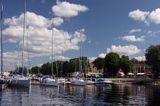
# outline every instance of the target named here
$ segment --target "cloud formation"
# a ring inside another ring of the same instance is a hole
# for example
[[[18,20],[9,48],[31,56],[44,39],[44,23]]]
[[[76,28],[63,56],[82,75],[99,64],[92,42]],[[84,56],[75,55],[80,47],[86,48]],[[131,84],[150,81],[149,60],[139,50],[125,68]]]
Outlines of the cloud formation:
[[[107,53],[100,53],[98,56],[98,57],[103,58],[105,58],[106,54]]]
[[[146,57],[144,56],[138,56],[133,58],[137,59],[135,60],[141,61],[145,61],[146,59]]]
[[[130,18],[131,18],[137,21],[143,22],[148,25],[152,23],[155,24],[160,24],[160,8],[158,8],[154,10],[149,12],[150,11],[143,11],[139,9],[131,11],[132,12],[128,12],[130,13],[128,14]]]
[[[144,37],[145,36],[137,37],[134,35],[128,35],[124,36],[120,39],[130,42],[144,42],[145,41]]]
[[[140,32],[143,30],[139,29],[131,29],[129,32],[130,34]]]
[[[55,16],[62,17],[67,17],[68,18],[76,16],[80,13],[78,12],[84,12],[88,10],[88,8],[86,6],[78,4],[70,3],[66,1],[60,2],[61,1],[57,1],[56,6],[55,4],[52,8],[52,10]]]
[[[119,46],[113,45],[112,44],[111,48],[107,48],[107,53],[111,52],[115,52],[121,55],[125,55],[130,56],[140,53],[141,51],[137,46],[133,45],[128,45],[124,46],[118,45]]]

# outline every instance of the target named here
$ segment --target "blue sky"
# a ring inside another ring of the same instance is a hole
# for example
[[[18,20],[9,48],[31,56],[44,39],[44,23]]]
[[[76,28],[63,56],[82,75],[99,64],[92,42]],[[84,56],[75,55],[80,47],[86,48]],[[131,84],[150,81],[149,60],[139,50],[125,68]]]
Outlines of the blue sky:
[[[27,0],[27,20],[29,20],[27,23],[30,43],[29,44],[29,51],[32,56],[30,56],[32,65],[40,64],[44,62],[50,61],[49,57],[50,51],[49,43],[45,43],[50,41],[51,37],[50,33],[53,26],[50,22],[55,19],[54,28],[54,33],[58,39],[54,41],[59,43],[55,43],[54,47],[57,58],[69,58],[78,57],[80,54],[81,44],[82,46],[82,55],[88,56],[92,59],[99,56],[102,57],[107,53],[112,51],[120,54],[121,55],[127,55],[131,58],[135,57],[140,60],[144,60],[144,54],[145,50],[149,45],[154,44],[159,44],[160,35],[160,9],[159,0],[153,0],[152,1],[146,0],[120,0],[122,1],[114,0],[68,0],[64,1],[52,0]],[[24,0],[0,0],[3,1],[4,9],[4,21],[3,30],[5,38],[4,43],[4,49],[6,56],[13,55],[9,57],[14,57],[12,60],[16,60],[17,57],[12,56],[18,53],[16,52],[21,50],[22,35],[19,31],[22,32],[21,26],[22,26],[24,7]],[[60,40],[62,41],[66,43],[66,45],[60,44]],[[36,42],[36,37],[45,42],[37,40]],[[8,64],[7,61],[10,59],[6,59],[5,63]],[[66,8],[63,10],[64,6]],[[25,50],[27,51],[27,46]],[[63,50],[63,55],[61,53]],[[58,21],[58,25],[56,24]],[[16,29],[20,29],[18,31]],[[14,61],[14,65],[16,64]],[[19,55],[20,58],[20,52]]]

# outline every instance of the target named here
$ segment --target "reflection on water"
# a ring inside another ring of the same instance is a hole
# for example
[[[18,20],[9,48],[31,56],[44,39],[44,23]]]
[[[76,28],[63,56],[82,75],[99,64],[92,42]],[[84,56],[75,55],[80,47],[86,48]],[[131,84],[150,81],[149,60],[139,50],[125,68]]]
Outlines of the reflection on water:
[[[72,86],[66,85],[64,86],[62,85],[57,88],[58,87],[49,87],[34,85],[32,85],[30,89],[20,88],[8,88],[6,89],[2,92],[0,92],[0,106],[125,106],[135,105],[142,106],[146,105],[149,106],[156,106],[160,105],[160,100],[159,102],[160,94],[160,88],[159,86],[147,85],[144,86],[140,85],[98,85],[100,86],[89,85],[84,87],[80,86]]]

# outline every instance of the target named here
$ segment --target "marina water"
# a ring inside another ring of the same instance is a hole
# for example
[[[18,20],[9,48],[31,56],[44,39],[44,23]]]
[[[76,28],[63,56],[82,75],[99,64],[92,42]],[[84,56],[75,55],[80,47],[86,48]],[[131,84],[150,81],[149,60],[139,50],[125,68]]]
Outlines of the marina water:
[[[125,106],[135,105],[138,106],[156,106],[160,105],[160,100],[159,102],[160,94],[160,86],[152,85],[136,85],[131,84],[127,85],[99,85],[97,86],[93,85],[81,86],[61,85],[58,87],[49,87],[45,86],[33,85],[29,88],[12,88],[8,87],[8,88],[0,92],[0,102],[1,106]]]

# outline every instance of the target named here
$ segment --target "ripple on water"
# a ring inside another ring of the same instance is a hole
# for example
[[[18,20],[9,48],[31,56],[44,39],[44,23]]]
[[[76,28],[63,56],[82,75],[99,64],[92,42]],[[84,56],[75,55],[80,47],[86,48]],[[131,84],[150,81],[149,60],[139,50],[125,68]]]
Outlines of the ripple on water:
[[[2,92],[0,92],[0,102],[1,106],[123,106],[138,105],[142,106],[147,105],[151,105],[155,106],[160,104],[160,102],[158,98],[160,98],[160,87],[149,85],[140,86],[138,85],[101,85],[97,86],[91,85],[85,87],[77,86],[69,86],[49,87],[34,85],[32,85],[30,89],[18,88],[8,88],[6,89]]]

